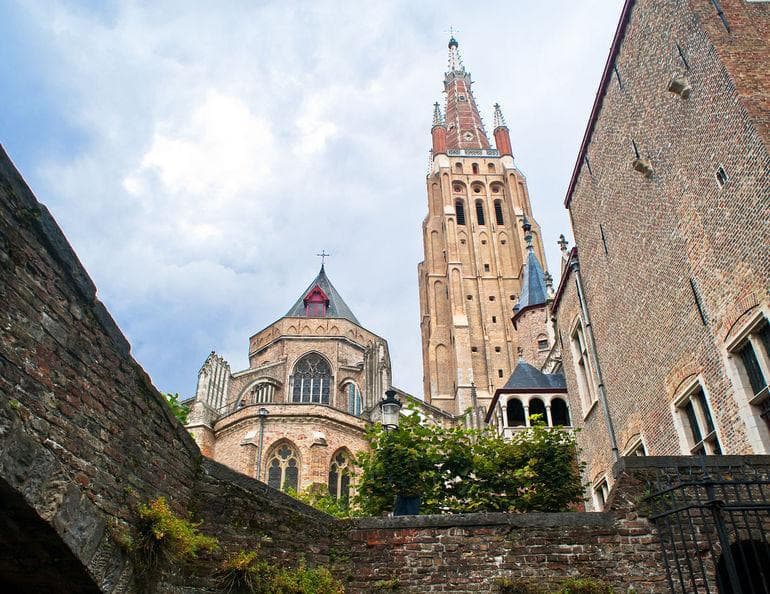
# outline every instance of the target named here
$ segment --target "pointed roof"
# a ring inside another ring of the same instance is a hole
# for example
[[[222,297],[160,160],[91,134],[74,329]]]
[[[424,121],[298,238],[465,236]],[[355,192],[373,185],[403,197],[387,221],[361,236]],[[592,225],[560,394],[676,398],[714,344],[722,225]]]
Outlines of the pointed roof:
[[[341,318],[346,319],[360,326],[359,322],[326,275],[323,263],[318,274],[287,313],[285,317],[306,317],[306,306],[305,301],[311,292],[318,287],[328,299],[325,318]]]
[[[548,294],[544,270],[534,253],[532,242],[531,226],[525,216],[525,218],[522,226],[525,232],[525,240],[527,243],[527,257],[523,267],[521,291],[518,301],[514,307],[514,311],[513,322],[515,327],[515,321],[525,309],[540,305],[544,305],[547,302]]]
[[[492,400],[488,408],[485,420],[488,423],[499,400],[500,394],[513,393],[567,393],[565,376],[561,373],[547,374],[540,371],[520,358],[515,369],[504,386],[496,390]]]
[[[500,390],[509,391],[544,390],[566,391],[566,383],[564,375],[559,373],[555,374],[547,374],[543,373],[533,366],[520,359],[516,367],[506,383]]]
[[[490,144],[471,89],[472,82],[470,73],[466,71],[462,61],[457,40],[453,36],[448,43],[449,55],[448,70],[445,74],[444,86],[446,95],[445,121],[447,128],[447,149],[490,149]]]

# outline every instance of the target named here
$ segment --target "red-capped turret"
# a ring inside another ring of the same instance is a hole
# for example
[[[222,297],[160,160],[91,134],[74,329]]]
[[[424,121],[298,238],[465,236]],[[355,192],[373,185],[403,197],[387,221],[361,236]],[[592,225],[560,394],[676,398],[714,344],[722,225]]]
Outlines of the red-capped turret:
[[[434,105],[433,125],[431,130],[432,138],[432,152],[434,156],[438,154],[446,154],[447,146],[447,133],[440,107],[438,101]]]
[[[501,110],[500,106],[497,102],[494,106],[494,128],[493,133],[497,150],[498,150],[501,156],[512,156],[512,150],[509,130],[507,126]]]

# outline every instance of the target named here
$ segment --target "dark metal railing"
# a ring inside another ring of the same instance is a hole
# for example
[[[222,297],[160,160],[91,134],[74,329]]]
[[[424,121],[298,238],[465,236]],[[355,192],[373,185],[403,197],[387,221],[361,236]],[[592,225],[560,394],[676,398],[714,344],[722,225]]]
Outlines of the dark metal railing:
[[[658,469],[656,477],[649,481],[650,494],[645,498],[648,516],[657,529],[670,588],[673,593],[770,594],[770,469],[765,467],[707,465],[703,457],[692,466]]]

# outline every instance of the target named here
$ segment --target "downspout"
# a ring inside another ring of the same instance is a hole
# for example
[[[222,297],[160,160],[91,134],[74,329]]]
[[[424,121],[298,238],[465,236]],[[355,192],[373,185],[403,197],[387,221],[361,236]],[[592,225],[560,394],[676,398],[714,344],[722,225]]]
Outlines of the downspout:
[[[577,293],[583,319],[584,328],[590,350],[590,354],[594,364],[600,403],[602,407],[612,450],[614,463],[620,460],[619,450],[610,411],[595,340],[586,300],[584,294],[584,290],[577,253],[574,253],[570,263],[570,267],[575,277]]]

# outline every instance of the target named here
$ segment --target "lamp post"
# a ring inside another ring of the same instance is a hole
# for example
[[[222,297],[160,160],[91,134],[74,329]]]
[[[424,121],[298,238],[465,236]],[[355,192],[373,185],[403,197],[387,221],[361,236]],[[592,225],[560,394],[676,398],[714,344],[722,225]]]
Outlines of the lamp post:
[[[259,409],[258,413],[260,421],[260,434],[259,439],[258,458],[257,479],[262,481],[261,475],[262,457],[263,449],[264,427],[265,421],[269,413],[268,409],[263,407]]]
[[[399,424],[400,409],[402,408],[402,402],[396,397],[397,393],[394,389],[390,389],[385,392],[386,396],[380,401],[381,415],[381,422],[386,431],[390,431],[396,429]]]

